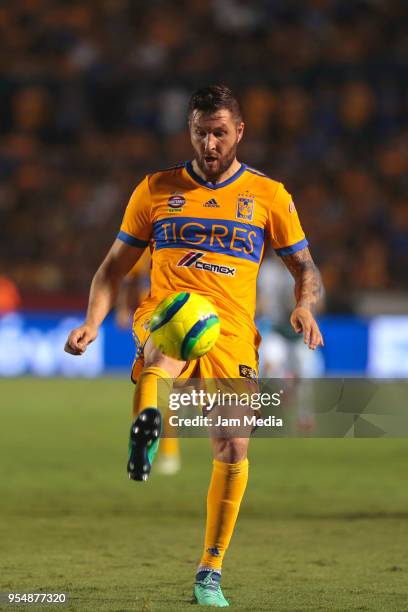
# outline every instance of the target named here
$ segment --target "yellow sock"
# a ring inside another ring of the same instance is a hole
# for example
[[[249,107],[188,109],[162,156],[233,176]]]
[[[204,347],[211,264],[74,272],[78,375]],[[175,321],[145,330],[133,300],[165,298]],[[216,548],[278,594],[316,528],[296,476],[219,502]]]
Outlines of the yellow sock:
[[[177,435],[172,431],[170,433],[167,429],[168,425],[168,420],[165,415],[163,422],[164,427],[163,428],[164,434],[161,439],[160,446],[160,454],[168,456],[179,456],[179,442],[177,437],[167,437],[169,436],[173,436]]]
[[[169,374],[164,370],[158,367],[152,366],[144,369],[140,375],[135,388],[133,403],[133,420],[144,409],[150,407],[160,408],[162,409],[168,405],[168,396],[172,388],[172,380]]]
[[[217,460],[213,460],[213,470],[207,497],[207,519],[204,552],[200,562],[199,567],[221,570],[223,558],[230,542],[248,479],[248,458],[240,462],[229,464]]]
[[[179,452],[179,442],[177,436],[177,428],[170,425],[169,419],[171,412],[169,409],[163,418],[163,432],[161,440],[160,450],[160,454],[173,457],[178,457],[180,453]]]

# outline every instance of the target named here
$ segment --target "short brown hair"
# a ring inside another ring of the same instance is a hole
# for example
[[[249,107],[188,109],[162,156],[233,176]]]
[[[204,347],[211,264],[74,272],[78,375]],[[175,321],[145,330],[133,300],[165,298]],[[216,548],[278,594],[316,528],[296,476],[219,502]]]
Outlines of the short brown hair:
[[[221,109],[228,109],[235,118],[237,122],[242,121],[242,116],[238,101],[237,100],[230,89],[224,85],[212,85],[197,90],[191,95],[188,106],[188,118],[190,119],[193,112],[197,110],[202,112],[205,114],[211,114]]]

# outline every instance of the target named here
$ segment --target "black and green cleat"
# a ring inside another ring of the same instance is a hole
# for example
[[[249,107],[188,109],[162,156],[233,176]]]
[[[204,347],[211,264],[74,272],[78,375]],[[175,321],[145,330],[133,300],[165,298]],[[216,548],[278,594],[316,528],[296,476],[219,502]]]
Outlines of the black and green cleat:
[[[147,408],[139,414],[131,426],[129,442],[129,455],[127,467],[128,474],[130,479],[138,481],[147,481],[151,470],[153,460],[158,450],[162,424],[161,412],[155,408]]]
[[[197,573],[194,586],[193,597],[193,603],[203,606],[222,607],[229,607],[229,603],[224,596],[220,585],[221,575],[218,571],[202,570]]]

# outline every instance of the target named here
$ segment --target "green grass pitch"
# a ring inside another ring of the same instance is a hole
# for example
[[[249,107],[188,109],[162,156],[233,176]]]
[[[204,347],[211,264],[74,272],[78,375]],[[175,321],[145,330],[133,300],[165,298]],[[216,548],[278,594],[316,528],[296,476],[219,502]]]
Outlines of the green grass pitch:
[[[64,610],[109,611],[191,610],[192,579],[202,546],[206,492],[211,466],[207,439],[182,440],[183,472],[170,478],[153,474],[147,483],[130,482],[125,473],[131,385],[125,379],[82,380],[0,380],[0,483],[0,591],[27,591],[68,592],[71,598]],[[255,439],[250,450],[250,480],[233,540],[224,564],[223,586],[233,610],[297,611],[408,610],[408,532],[407,441],[398,439],[276,440]]]

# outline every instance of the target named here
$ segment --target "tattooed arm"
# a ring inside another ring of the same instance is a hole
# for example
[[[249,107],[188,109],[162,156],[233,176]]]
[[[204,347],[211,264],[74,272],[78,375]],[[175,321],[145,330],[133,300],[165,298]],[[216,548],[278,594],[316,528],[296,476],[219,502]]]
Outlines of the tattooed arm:
[[[296,306],[292,313],[290,320],[292,326],[297,333],[303,333],[304,341],[311,349],[315,349],[319,345],[323,346],[323,339],[320,331],[312,313],[312,308],[318,303],[321,296],[322,288],[320,274],[313,261],[308,248],[305,248],[295,253],[281,257],[284,263],[292,275],[295,281],[295,290]]]

